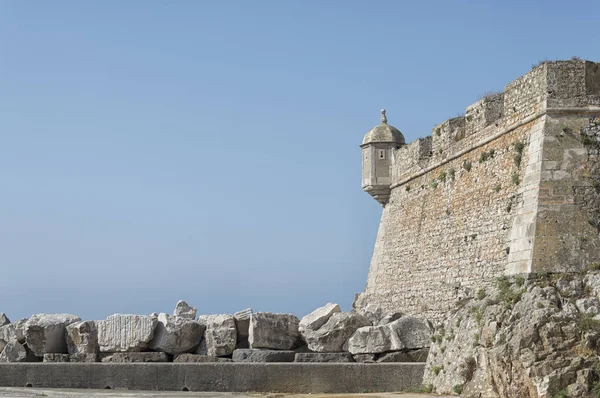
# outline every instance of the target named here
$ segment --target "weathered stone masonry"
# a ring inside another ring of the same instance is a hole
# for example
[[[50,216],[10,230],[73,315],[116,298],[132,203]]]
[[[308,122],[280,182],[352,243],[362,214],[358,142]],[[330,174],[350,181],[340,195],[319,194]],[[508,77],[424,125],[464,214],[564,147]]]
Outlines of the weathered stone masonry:
[[[356,297],[355,306],[361,308],[368,304],[376,304],[390,311],[400,311],[429,318],[439,318],[462,298],[473,295],[474,291],[491,283],[499,275],[579,271],[600,260],[600,214],[598,156],[600,125],[600,64],[581,60],[545,62],[505,87],[504,92],[488,96],[467,108],[465,116],[451,119],[435,127],[431,136],[404,145],[403,137],[376,137],[372,132],[382,130],[380,125],[368,133],[363,144],[363,167],[372,167],[366,156],[376,151],[369,148],[389,148],[388,164],[391,176],[389,187],[364,177],[370,175],[383,175],[379,169],[373,172],[363,170],[363,187],[384,205],[365,291]]]

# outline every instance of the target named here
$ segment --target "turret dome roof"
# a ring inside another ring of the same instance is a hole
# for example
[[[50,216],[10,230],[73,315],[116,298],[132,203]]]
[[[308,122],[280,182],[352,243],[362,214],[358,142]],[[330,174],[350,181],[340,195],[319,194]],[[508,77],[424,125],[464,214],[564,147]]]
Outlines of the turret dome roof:
[[[403,134],[396,128],[392,126],[387,124],[386,112],[384,108],[381,111],[381,124],[371,129],[365,136],[363,140],[362,145],[373,143],[388,143],[405,144],[405,140]]]

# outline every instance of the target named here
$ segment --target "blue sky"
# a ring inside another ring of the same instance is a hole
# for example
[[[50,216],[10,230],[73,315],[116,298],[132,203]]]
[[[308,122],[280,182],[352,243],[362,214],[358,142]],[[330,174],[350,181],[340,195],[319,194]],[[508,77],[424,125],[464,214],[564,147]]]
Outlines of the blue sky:
[[[349,310],[354,296],[364,288],[381,209],[360,187],[360,143],[363,135],[379,121],[379,108],[387,108],[389,122],[404,132],[408,142],[429,134],[433,126],[460,113],[486,91],[500,90],[540,60],[579,57],[600,61],[597,25],[599,2],[519,1],[487,2],[461,1],[162,1],[46,2],[0,1],[0,297],[1,309],[14,319],[40,312],[70,312],[91,320],[115,313],[171,312],[177,299],[185,299],[202,313],[229,313],[248,307],[261,311],[290,312],[301,316],[331,300]]]

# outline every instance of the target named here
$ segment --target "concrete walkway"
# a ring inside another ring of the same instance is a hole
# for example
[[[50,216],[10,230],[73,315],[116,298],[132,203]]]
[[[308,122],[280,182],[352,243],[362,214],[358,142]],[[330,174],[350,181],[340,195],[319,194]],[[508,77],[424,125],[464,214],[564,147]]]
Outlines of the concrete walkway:
[[[39,397],[60,398],[78,398],[89,397],[112,398],[140,398],[144,397],[153,398],[163,397],[184,398],[452,398],[447,396],[408,393],[404,394],[398,393],[349,394],[295,394],[289,395],[285,394],[265,393],[226,393],[204,392],[180,392],[134,391],[96,390],[54,389],[22,388],[4,388],[0,387],[0,397],[5,398],[35,398]]]

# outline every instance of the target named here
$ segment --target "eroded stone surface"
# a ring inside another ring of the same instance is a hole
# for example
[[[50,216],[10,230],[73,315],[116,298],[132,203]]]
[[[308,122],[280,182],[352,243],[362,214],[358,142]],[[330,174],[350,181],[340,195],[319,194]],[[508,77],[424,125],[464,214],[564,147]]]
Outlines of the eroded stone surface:
[[[25,334],[25,330],[28,320],[28,318],[23,318],[11,324],[14,326],[16,335],[17,337],[17,341],[22,344],[26,343]]]
[[[232,359],[228,358],[223,358],[205,355],[184,353],[186,354],[179,354],[174,356],[174,362],[185,363],[201,363],[210,362],[208,363],[217,362],[232,362]]]
[[[424,384],[431,384],[439,394],[453,391],[455,385],[462,385],[462,397],[555,397],[563,390],[568,397],[584,397],[592,386],[594,378],[594,365],[597,361],[598,323],[587,311],[589,307],[580,305],[581,310],[574,304],[581,300],[596,297],[591,285],[584,285],[583,289],[577,289],[578,283],[571,284],[570,281],[584,279],[578,274],[566,274],[523,281],[515,278],[499,279],[497,288],[487,290],[486,298],[472,300],[452,314],[442,323],[437,324],[433,335],[424,378]],[[595,272],[585,280],[594,281],[600,272]]]
[[[233,352],[233,356],[232,358],[234,362],[294,362],[295,352],[291,350],[276,350],[254,349],[237,349]]]
[[[27,352],[23,345],[15,341],[11,341],[6,344],[4,348],[0,354],[0,362],[24,362],[27,358]]]
[[[377,359],[377,354],[355,354],[354,353],[353,358],[355,362],[364,363],[375,363]]]
[[[250,322],[249,335],[250,348],[263,348],[285,350],[292,349],[298,340],[299,334],[298,328],[299,324],[299,320],[295,315],[289,314],[282,314],[266,312],[252,313]]]
[[[7,325],[11,323],[9,319],[8,318],[5,313],[1,312],[0,313],[0,327]]]
[[[65,335],[66,326],[82,320],[78,317],[71,314],[35,314],[26,323],[24,332],[26,344],[36,356],[42,357],[45,353],[68,353]]]
[[[412,316],[404,316],[397,320],[387,325],[387,326],[391,327],[395,334],[398,337],[405,348],[410,350],[415,349],[426,348],[430,346],[431,331],[427,323],[420,319]]]
[[[324,306],[320,307],[316,309],[312,312],[302,318],[299,324],[299,329],[300,333],[308,329],[313,330],[317,330],[327,322],[335,312],[336,313],[342,312],[338,304],[328,303]]]
[[[355,362],[351,354],[347,352],[340,352],[336,353],[332,352],[333,353],[296,353],[295,358],[295,362],[341,362],[345,363],[350,362]]]
[[[348,340],[358,328],[371,325],[370,321],[362,315],[355,313],[334,313],[325,324],[316,330],[306,329],[302,332],[302,337],[307,343],[309,349],[314,352],[341,352],[347,349],[346,344]]]
[[[392,352],[382,354],[377,358],[377,362],[426,362],[429,350],[428,348],[409,351]]]
[[[181,300],[177,302],[177,303],[173,313],[174,316],[180,317],[192,320],[196,320],[196,314],[197,310],[186,302],[182,300]]]
[[[78,353],[74,354],[70,354],[70,362],[84,362],[90,363],[97,362],[98,360],[98,354],[94,353]]]
[[[201,315],[197,321],[205,327],[204,338],[201,342],[196,353],[203,355],[207,355],[216,357],[223,356],[227,356],[232,354],[236,347],[237,337],[237,332],[235,322],[233,315],[225,314],[218,315]]]
[[[5,325],[0,327],[0,340],[2,340],[6,343],[7,343],[11,341],[17,341],[17,336],[15,328],[13,324],[7,324]]]
[[[43,358],[43,362],[48,362],[52,363],[61,362],[70,362],[70,358],[69,354],[65,354],[47,353],[49,354],[44,354]]]
[[[171,316],[165,313],[162,313],[157,317],[158,323],[154,332],[154,336],[148,347],[153,350],[165,352],[171,354],[178,354],[192,351],[199,346],[205,330],[205,326],[195,320],[183,317]]]
[[[139,315],[115,314],[102,321],[97,321],[98,337],[100,352],[135,352],[145,350],[152,339],[158,322],[156,318]]]
[[[369,353],[374,354],[392,351],[398,351],[406,348],[392,324],[385,325],[360,327],[351,337],[348,342],[348,351],[353,354],[365,354]]]
[[[84,321],[71,324],[66,327],[66,337],[68,352],[70,354],[95,354],[99,352],[98,335],[97,325],[95,321]]]
[[[117,353],[100,353],[100,361],[103,362],[129,363],[142,362],[169,362],[169,357],[167,353],[161,352],[121,352]]]

